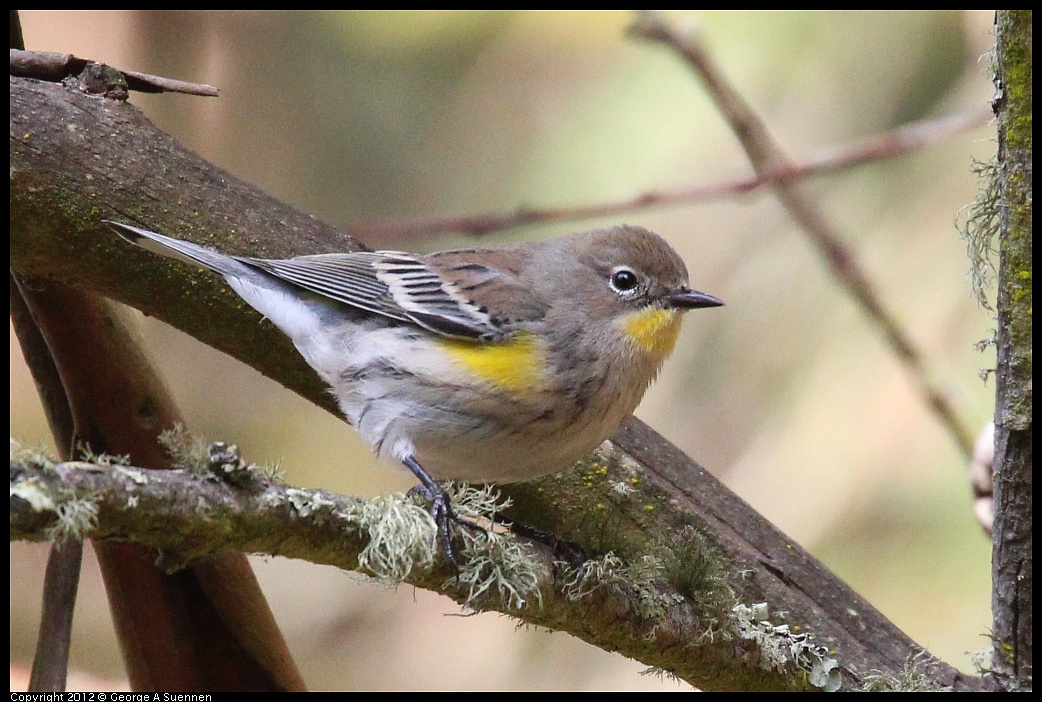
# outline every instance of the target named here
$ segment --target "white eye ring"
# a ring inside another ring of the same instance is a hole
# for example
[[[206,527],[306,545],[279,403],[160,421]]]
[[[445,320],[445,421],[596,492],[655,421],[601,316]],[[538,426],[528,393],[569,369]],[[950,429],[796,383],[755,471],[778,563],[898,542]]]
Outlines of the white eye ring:
[[[622,296],[630,296],[636,293],[640,283],[640,279],[636,272],[630,267],[621,265],[613,268],[608,280],[610,287],[618,294]]]

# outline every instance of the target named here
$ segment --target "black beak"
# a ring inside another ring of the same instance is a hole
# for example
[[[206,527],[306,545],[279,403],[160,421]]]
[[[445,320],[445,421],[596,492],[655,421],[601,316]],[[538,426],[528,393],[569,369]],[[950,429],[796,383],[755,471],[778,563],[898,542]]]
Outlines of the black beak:
[[[691,309],[715,307],[724,305],[723,301],[711,295],[693,290],[684,287],[674,292],[670,293],[665,296],[666,303],[671,307],[682,309]]]

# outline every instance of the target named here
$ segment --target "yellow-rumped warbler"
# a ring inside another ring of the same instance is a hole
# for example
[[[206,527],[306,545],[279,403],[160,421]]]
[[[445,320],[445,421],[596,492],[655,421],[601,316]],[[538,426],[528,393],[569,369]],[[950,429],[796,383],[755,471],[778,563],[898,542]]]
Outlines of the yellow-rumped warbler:
[[[434,501],[434,514],[444,535],[451,510],[436,479],[503,483],[530,479],[563,470],[590,453],[631,414],[676,343],[683,310],[723,305],[716,297],[689,289],[684,261],[661,237],[638,226],[617,226],[537,243],[464,249],[417,255],[394,251],[309,255],[281,261],[233,256],[114,221],[119,235],[144,248],[219,272],[244,300],[288,335],[309,365],[331,386],[349,423],[381,457],[399,461],[414,473]]]

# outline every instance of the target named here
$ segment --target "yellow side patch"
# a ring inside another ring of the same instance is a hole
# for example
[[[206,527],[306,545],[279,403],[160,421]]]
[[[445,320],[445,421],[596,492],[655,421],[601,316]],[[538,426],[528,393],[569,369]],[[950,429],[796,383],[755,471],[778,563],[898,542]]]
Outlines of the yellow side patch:
[[[620,321],[623,333],[640,348],[662,361],[673,351],[681,326],[681,313],[676,310],[651,308],[627,314]]]
[[[438,342],[452,358],[485,382],[516,392],[534,390],[541,387],[546,366],[545,345],[530,333],[520,333],[505,343],[472,342],[458,339],[443,339]]]

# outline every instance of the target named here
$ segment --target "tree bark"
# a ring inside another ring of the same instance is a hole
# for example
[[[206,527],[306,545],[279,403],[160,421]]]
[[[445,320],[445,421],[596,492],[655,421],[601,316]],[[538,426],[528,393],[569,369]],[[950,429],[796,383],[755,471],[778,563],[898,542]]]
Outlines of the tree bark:
[[[1032,669],[1032,448],[1032,69],[1032,11],[1005,10],[997,13],[996,78],[998,97],[995,104],[999,130],[999,267],[996,410],[995,415],[993,598],[993,671],[1006,689],[1030,689]]]

